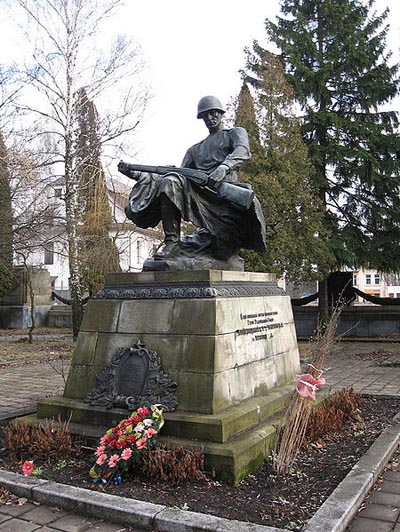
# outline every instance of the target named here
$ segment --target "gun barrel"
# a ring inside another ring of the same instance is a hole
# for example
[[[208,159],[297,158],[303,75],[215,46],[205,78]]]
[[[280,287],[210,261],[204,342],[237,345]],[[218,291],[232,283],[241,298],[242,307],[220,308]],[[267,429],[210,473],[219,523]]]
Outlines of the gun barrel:
[[[208,186],[209,175],[204,171],[195,169],[170,166],[157,166],[125,163],[121,161],[118,166],[119,171],[131,178],[136,179],[132,172],[142,172],[155,173],[160,175],[164,175],[170,173],[177,173],[186,177],[198,186]],[[249,209],[253,201],[254,193],[252,189],[240,186],[233,183],[223,182],[219,184],[217,192],[218,196],[229,201],[242,208]]]

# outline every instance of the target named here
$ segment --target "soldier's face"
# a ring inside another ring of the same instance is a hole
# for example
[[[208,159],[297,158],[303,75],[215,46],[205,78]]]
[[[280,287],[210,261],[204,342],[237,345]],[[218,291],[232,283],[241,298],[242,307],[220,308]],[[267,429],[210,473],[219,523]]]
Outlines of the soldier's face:
[[[211,131],[218,129],[221,123],[223,114],[220,111],[212,109],[204,112],[201,117],[204,121],[207,128]]]

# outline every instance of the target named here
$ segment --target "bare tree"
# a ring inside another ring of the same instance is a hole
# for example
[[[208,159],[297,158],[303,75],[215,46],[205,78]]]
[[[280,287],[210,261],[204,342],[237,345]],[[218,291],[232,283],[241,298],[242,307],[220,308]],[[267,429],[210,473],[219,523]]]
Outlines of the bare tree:
[[[44,135],[51,135],[52,166],[64,180],[65,192],[64,198],[66,220],[65,224],[68,246],[70,285],[73,315],[73,329],[75,338],[78,333],[82,317],[82,286],[79,268],[79,228],[82,218],[82,210],[79,200],[81,184],[79,166],[82,162],[76,156],[76,140],[78,133],[75,117],[79,115],[79,89],[83,88],[90,100],[95,101],[101,118],[99,129],[102,146],[117,148],[121,151],[125,148],[120,141],[122,135],[135,129],[144,110],[147,99],[147,90],[140,88],[140,74],[143,69],[138,48],[130,41],[119,35],[110,45],[108,51],[100,52],[107,40],[107,20],[115,14],[122,0],[16,0],[16,4],[27,17],[25,28],[27,41],[32,45],[32,59],[23,69],[26,78],[26,88],[20,95],[20,109],[29,117],[35,117],[36,139]]]
[[[0,297],[11,288],[12,280],[13,236],[12,228],[13,224],[10,182],[10,175],[8,167],[8,152],[5,145],[2,134],[0,132],[0,232],[1,236],[0,245]]]
[[[63,218],[60,214],[60,209],[51,192],[50,179],[43,161],[24,151],[24,147],[20,142],[16,145],[9,145],[6,150],[5,143],[0,142],[0,187],[1,191],[0,200],[0,224],[1,234],[0,257],[0,278],[4,287],[4,264],[8,265],[7,270],[12,280],[24,283],[29,296],[31,323],[28,333],[30,344],[32,340],[32,334],[35,327],[35,296],[32,279],[32,263],[38,264],[43,256],[43,250],[63,232]],[[13,260],[24,270],[24,276],[14,275]],[[11,287],[10,282],[7,288]]]

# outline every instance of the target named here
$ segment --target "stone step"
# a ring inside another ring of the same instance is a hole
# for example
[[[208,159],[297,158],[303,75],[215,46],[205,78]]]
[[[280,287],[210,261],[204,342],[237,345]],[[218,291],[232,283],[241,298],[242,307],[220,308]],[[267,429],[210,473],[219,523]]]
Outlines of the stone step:
[[[218,480],[231,484],[237,484],[250,473],[256,471],[270,455],[275,445],[277,430],[280,424],[285,411],[283,410],[257,426],[248,431],[245,431],[233,437],[226,442],[221,443],[173,437],[168,436],[160,438],[160,441],[170,444],[181,445],[187,449],[200,448],[204,454],[205,458],[205,469],[207,473],[212,475]]]
[[[174,412],[164,414],[165,424],[163,428],[163,435],[222,443],[227,441],[235,435],[258,426],[287,405],[293,390],[293,385],[281,385],[270,391],[265,395],[247,400],[220,413],[214,414],[202,414],[178,410]],[[82,401],[57,396],[41,400],[38,404],[38,418],[47,418],[67,420],[71,423],[86,425],[97,425],[108,428],[114,426],[121,420],[127,417],[130,412],[124,409],[118,408],[107,409],[103,407],[94,407]]]

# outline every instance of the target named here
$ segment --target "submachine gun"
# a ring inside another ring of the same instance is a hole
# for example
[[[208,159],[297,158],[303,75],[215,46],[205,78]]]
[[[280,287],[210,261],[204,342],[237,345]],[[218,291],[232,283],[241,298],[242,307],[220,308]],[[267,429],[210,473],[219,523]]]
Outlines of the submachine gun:
[[[180,174],[188,179],[196,185],[202,187],[208,186],[209,180],[209,176],[205,171],[188,168],[183,168],[172,166],[155,166],[135,164],[129,164],[122,161],[118,164],[118,170],[123,174],[132,179],[136,179],[132,173],[136,171],[152,173],[163,175],[170,173]],[[241,208],[249,209],[253,201],[254,193],[252,189],[247,185],[224,182],[219,183],[216,192],[219,197],[227,200]]]

